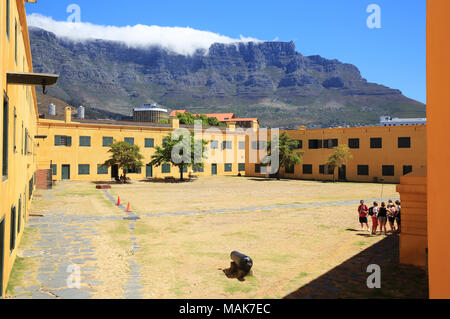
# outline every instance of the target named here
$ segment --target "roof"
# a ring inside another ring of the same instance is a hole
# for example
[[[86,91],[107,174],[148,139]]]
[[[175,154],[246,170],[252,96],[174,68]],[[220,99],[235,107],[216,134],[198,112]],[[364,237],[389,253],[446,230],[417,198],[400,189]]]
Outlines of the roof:
[[[235,114],[233,113],[212,113],[210,114],[204,114],[208,117],[213,117],[217,118],[217,120],[221,121],[225,121],[230,119],[234,119],[235,118]]]
[[[259,119],[257,118],[233,118],[231,119],[223,120],[223,122],[251,122],[255,121],[259,122]]]
[[[171,117],[173,117],[177,115],[177,113],[179,113],[184,114],[188,112],[185,110],[173,110],[170,114]]]

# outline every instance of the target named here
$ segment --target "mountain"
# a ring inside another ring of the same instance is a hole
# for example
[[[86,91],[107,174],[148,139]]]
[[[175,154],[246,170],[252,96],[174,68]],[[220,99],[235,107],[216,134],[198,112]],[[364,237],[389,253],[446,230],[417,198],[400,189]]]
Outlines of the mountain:
[[[143,103],[156,102],[171,109],[187,109],[192,112],[234,112],[241,117],[259,117],[263,126],[295,127],[301,124],[316,127],[369,124],[377,123],[381,115],[408,117],[425,117],[425,105],[404,96],[400,91],[366,81],[356,66],[316,56],[304,56],[297,51],[293,42],[256,42],[233,44],[213,44],[207,52],[199,50],[191,56],[179,55],[159,47],[131,48],[122,43],[101,40],[75,41],[58,37],[54,34],[41,29],[30,27],[30,37],[35,71],[61,74],[57,86],[50,88],[49,94],[73,105],[83,105],[110,112],[130,115],[132,108]]]

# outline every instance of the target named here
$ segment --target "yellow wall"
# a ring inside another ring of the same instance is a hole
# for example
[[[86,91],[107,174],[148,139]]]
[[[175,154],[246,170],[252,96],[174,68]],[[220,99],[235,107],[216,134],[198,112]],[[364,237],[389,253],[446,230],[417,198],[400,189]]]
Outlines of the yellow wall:
[[[149,163],[156,148],[145,148],[145,138],[154,138],[154,146],[161,146],[163,139],[169,135],[174,129],[170,127],[163,128],[159,127],[94,124],[46,120],[40,119],[38,126],[38,134],[47,136],[46,140],[40,140],[38,148],[38,169],[49,169],[51,164],[57,164],[57,173],[52,179],[59,181],[62,177],[62,165],[70,165],[70,180],[87,180],[102,181],[111,180],[111,167],[106,175],[97,175],[97,165],[103,163],[109,158],[108,147],[103,147],[103,137],[112,137],[117,141],[122,141],[126,138],[134,138],[134,143],[140,147],[141,153],[144,157],[144,164]],[[245,141],[245,135],[237,131],[228,131],[227,136],[225,130],[215,129],[215,131],[204,130],[202,138],[207,141],[218,140],[219,150],[211,150],[211,144],[207,146],[206,158],[209,160],[205,163],[204,172],[194,173],[198,176],[210,176],[212,172],[211,163],[217,163],[217,175],[238,175],[238,163],[245,163],[245,149],[240,151],[238,141]],[[171,166],[171,173],[162,173],[162,166],[153,168],[153,178],[179,177],[179,169]],[[55,146],[54,135],[72,136],[72,146]],[[78,164],[90,164],[90,175],[78,175]],[[91,136],[91,147],[80,147],[79,136]],[[147,167],[143,166],[140,174],[126,174],[130,179],[145,179]],[[226,139],[233,142],[233,148],[227,152],[222,150],[222,142]],[[232,172],[225,172],[225,163],[232,163]]]
[[[32,179],[36,168],[36,157],[34,143],[34,137],[37,131],[37,109],[34,88],[18,85],[7,85],[6,78],[6,72],[10,71],[21,72],[32,72],[32,65],[25,11],[23,0],[10,0],[10,18],[8,22],[10,27],[9,40],[6,34],[6,1],[1,1],[0,8],[1,31],[0,38],[1,49],[0,56],[0,84],[1,88],[0,121],[0,155],[3,151],[3,113],[4,93],[8,96],[9,101],[8,156],[8,177],[0,179],[0,222],[4,221],[5,230],[3,251],[4,269],[1,275],[3,284],[0,284],[0,289],[3,295],[5,290],[16,255],[30,203],[28,182]],[[15,248],[10,252],[11,218],[12,207],[16,207],[16,230],[17,234]],[[25,128],[29,131],[28,143],[30,152],[26,154],[22,151],[25,137]],[[18,221],[19,201],[22,197],[21,218],[21,228],[17,229]],[[17,64],[15,56],[15,23],[17,23]],[[0,156],[0,170],[3,163],[2,156]],[[16,148],[14,151],[14,135]],[[14,109],[16,114],[14,118]]]
[[[413,166],[413,171],[426,167],[426,126],[399,126],[397,127],[368,127],[313,129],[309,130],[302,128],[295,130],[280,131],[280,134],[286,132],[293,140],[302,140],[303,146],[299,151],[303,151],[303,163],[295,167],[294,174],[285,174],[283,167],[280,171],[281,175],[287,178],[318,180],[333,180],[333,175],[324,175],[319,173],[319,166],[325,164],[333,149],[309,149],[309,139],[338,139],[339,145],[348,144],[349,138],[359,138],[360,149],[351,149],[353,159],[346,164],[346,173],[347,181],[362,182],[373,182],[377,179],[382,179],[388,183],[398,183],[403,173],[403,165]],[[411,148],[398,148],[398,137],[411,137]],[[395,165],[395,176],[382,176],[382,165]],[[382,149],[370,149],[370,138],[382,138]],[[357,171],[358,165],[369,165],[369,176],[358,176]],[[256,174],[254,169],[255,165],[250,163],[247,168],[246,176],[265,176],[260,174]],[[313,174],[303,174],[303,164],[312,164],[313,168]],[[338,172],[336,168],[334,176],[338,177]],[[250,142],[248,147],[252,147]]]
[[[450,219],[448,199],[450,192],[450,174],[449,165],[450,161],[449,132],[450,109],[448,100],[450,64],[448,53],[450,49],[450,40],[448,35],[449,25],[448,13],[450,9],[450,0],[433,0],[428,2],[427,23],[427,100],[428,132],[428,179],[427,183],[428,189],[428,222],[429,272],[430,298],[450,298],[450,234],[449,229]]]

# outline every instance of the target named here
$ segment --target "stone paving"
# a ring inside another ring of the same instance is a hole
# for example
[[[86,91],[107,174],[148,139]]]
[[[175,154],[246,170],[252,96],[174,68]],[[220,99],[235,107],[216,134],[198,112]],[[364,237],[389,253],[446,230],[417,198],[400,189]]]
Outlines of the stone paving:
[[[99,235],[94,229],[97,224],[103,221],[121,219],[117,216],[102,217],[90,216],[69,216],[60,211],[58,212],[51,211],[46,213],[44,217],[30,217],[28,227],[37,229],[40,239],[34,242],[31,249],[19,252],[20,257],[33,257],[39,264],[35,278],[32,278],[32,272],[25,273],[24,282],[36,280],[38,285],[15,288],[16,298],[53,298],[82,299],[91,297],[92,288],[100,284],[93,279],[96,267],[92,265],[96,260],[94,256],[95,249],[92,244],[94,238]],[[76,272],[79,268],[81,285],[79,289],[75,288],[72,279]]]

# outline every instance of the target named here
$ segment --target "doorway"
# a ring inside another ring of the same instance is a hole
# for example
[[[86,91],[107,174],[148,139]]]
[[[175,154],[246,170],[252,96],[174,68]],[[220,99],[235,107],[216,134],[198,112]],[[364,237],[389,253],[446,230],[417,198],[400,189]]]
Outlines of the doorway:
[[[5,219],[3,218],[0,222],[0,299],[2,299],[3,295],[2,296],[3,290],[3,284],[4,266],[4,246],[5,242],[4,238],[5,230]]]
[[[338,177],[339,181],[346,181],[346,165],[342,165],[339,169],[338,173]]]
[[[111,178],[114,179],[118,179],[119,177],[119,169],[118,165],[112,165],[111,168]]]
[[[62,180],[70,180],[70,165],[62,165],[61,173],[62,175]]]
[[[211,168],[212,172],[212,175],[215,176],[217,175],[217,164],[212,164]]]
[[[146,178],[153,178],[153,169],[152,165],[148,165],[147,163],[146,168]]]

